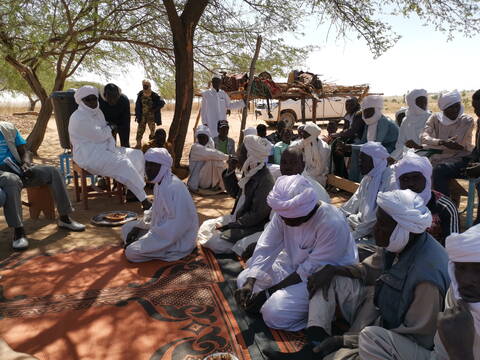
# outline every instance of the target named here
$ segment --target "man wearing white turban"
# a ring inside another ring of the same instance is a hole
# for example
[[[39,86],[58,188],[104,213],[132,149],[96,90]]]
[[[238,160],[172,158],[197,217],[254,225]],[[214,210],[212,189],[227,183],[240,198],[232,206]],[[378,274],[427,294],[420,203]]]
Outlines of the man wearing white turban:
[[[449,286],[449,280],[447,268],[447,256],[444,249],[425,231],[431,224],[431,216],[419,195],[409,190],[396,190],[378,194],[377,222],[374,231],[376,243],[381,249],[358,265],[338,267],[326,267],[315,273],[309,280],[309,289],[312,299],[310,303],[309,324],[310,333],[316,334],[317,348],[312,344],[303,350],[313,358],[334,360],[358,359],[359,347],[358,339],[360,330],[360,355],[363,360],[382,360],[389,357],[362,356],[362,337],[365,331],[371,331],[372,327],[363,328],[373,323],[376,317],[372,307],[373,303],[378,311],[378,318],[375,322],[391,333],[408,336],[425,349],[432,348],[436,317],[443,305],[443,298]],[[350,325],[349,331],[342,336],[331,336],[331,324],[334,320],[337,305],[344,318]],[[304,355],[301,359],[310,359]]]
[[[406,101],[408,106],[405,117],[400,126],[399,134],[394,152],[392,153],[392,157],[399,160],[407,150],[411,148],[414,149],[421,149],[420,140],[420,136],[423,132],[426,122],[431,114],[427,109],[428,105],[428,95],[426,90],[422,89],[415,89],[408,93],[406,97]]]
[[[75,100],[79,108],[71,115],[68,128],[73,154],[73,160],[82,168],[95,175],[111,177],[123,184],[135,195],[145,210],[151,206],[144,189],[145,185],[144,176],[144,160],[143,153],[139,150],[115,146],[115,140],[112,135],[112,130],[106,122],[103,114],[98,105],[98,89],[92,86],[83,86],[74,93]]]
[[[299,331],[307,326],[308,302],[307,279],[318,268],[327,264],[338,265],[351,265],[358,262],[358,256],[355,244],[342,214],[333,206],[319,201],[318,195],[304,177],[300,175],[281,176],[268,196],[268,202],[275,214],[260,238],[246,269],[238,276],[237,283],[238,288],[235,294],[236,300],[241,306],[249,311],[261,313],[266,324],[271,328],[292,331]]]
[[[408,338],[381,328],[366,328],[360,336],[360,353],[362,359],[377,360],[408,360],[412,359],[421,360],[480,360],[480,286],[479,282],[480,262],[480,224],[461,234],[456,233],[449,236],[446,240],[446,251],[449,257],[448,270],[451,280],[451,286],[446,295],[444,312],[439,314],[437,324],[438,330],[435,336],[433,350],[418,345],[412,338]]]
[[[352,196],[340,209],[347,219],[352,231],[353,238],[356,240],[366,237],[370,237],[376,222],[376,212],[377,206],[376,201],[378,192],[387,190],[390,183],[391,172],[387,165],[387,161],[389,154],[385,148],[379,143],[371,142],[367,142],[361,146],[359,159],[360,161],[360,171],[363,176],[358,189]]]
[[[189,165],[190,175],[187,183],[188,187],[191,191],[195,192],[207,189],[218,192],[222,192],[224,188],[222,180],[222,173],[226,166],[224,161],[228,160],[229,156],[220,151],[215,149],[215,145],[208,127],[204,125],[199,125],[195,131],[196,141],[191,148],[189,156]]]
[[[123,226],[121,235],[125,245],[125,257],[132,262],[144,262],[156,259],[166,261],[176,261],[190,254],[195,249],[198,227],[198,217],[194,203],[184,183],[171,173],[172,157],[165,148],[151,148],[145,154],[145,170],[148,181],[154,184],[154,201],[151,209],[144,212],[144,216],[141,220],[127,223]]]
[[[265,158],[270,154],[272,145],[268,139],[253,135],[246,135],[242,145],[238,150],[238,158],[229,158],[228,169],[223,172],[223,180],[227,193],[236,199],[234,207],[230,215],[222,216],[218,218],[206,220],[199,229],[199,243],[217,253],[231,253],[234,245],[243,238],[263,230],[264,226],[268,221],[271,209],[266,200],[268,194],[272,188],[274,183],[273,177],[265,163]],[[235,173],[236,168],[241,169],[242,176],[239,180]]]
[[[330,146],[319,137],[321,133],[321,129],[313,122],[307,122],[303,128],[302,133],[303,139],[297,142],[291,144],[291,146],[302,150],[304,154],[304,158],[306,166],[305,168],[305,172],[314,179],[319,182],[322,186],[326,186],[326,176],[329,170],[330,154]]]
[[[219,121],[226,120],[227,110],[242,109],[245,105],[245,101],[240,101],[232,102],[227,93],[220,88],[222,81],[221,76],[216,75],[211,79],[212,88],[202,92],[201,116],[203,125],[207,126],[210,129],[211,137],[215,137],[218,136],[217,125]]]
[[[425,129],[421,136],[422,145],[429,148],[441,150],[441,153],[432,155],[430,159],[433,166],[433,188],[449,197],[450,195],[449,183],[452,178],[460,177],[468,163],[470,154],[474,147],[472,143],[474,121],[471,116],[464,114],[464,107],[462,103],[461,94],[456,90],[439,95],[438,104],[441,112],[433,114],[426,123]]]
[[[408,151],[400,161],[396,163],[394,167],[396,182],[396,188],[405,189],[409,189],[417,193],[421,196],[432,215],[432,224],[427,231],[437,240],[443,245],[445,244],[445,238],[451,234],[459,232],[459,227],[458,210],[450,199],[444,195],[436,191],[432,191],[431,186],[432,167],[430,161],[426,157],[417,155],[412,151]]]
[[[361,102],[362,118],[366,125],[359,143],[360,145],[369,141],[379,142],[390,154],[395,149],[395,145],[397,141],[399,129],[397,125],[383,114],[384,101],[382,96],[376,95],[369,95]],[[357,147],[352,148],[350,145],[345,145],[337,150],[345,153],[351,150],[351,157],[349,169],[349,179],[355,181],[360,181],[359,164],[358,157],[359,155]]]

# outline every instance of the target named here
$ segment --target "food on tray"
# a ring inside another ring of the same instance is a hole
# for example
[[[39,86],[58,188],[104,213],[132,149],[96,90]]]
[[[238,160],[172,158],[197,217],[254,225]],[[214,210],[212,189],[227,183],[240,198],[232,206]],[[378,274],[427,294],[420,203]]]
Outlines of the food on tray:
[[[203,360],[238,360],[238,359],[235,355],[227,353],[218,353],[214,354],[208,356]]]
[[[117,222],[125,220],[127,217],[129,215],[121,212],[117,212],[115,213],[111,213],[104,216],[104,218],[108,221],[113,222]]]

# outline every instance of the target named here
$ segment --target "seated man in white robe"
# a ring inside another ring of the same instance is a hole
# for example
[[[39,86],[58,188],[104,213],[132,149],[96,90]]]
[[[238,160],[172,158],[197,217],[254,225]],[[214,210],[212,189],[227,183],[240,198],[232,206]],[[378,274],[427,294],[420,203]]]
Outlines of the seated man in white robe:
[[[285,175],[289,176],[294,175],[301,175],[306,178],[318,196],[320,201],[330,204],[331,200],[324,187],[311,178],[305,175],[304,171],[305,167],[305,163],[303,159],[303,155],[300,150],[288,148],[282,153],[280,164],[281,175]],[[248,236],[237,242],[232,249],[237,255],[241,256],[244,260],[248,260],[253,254],[257,242],[264,230]],[[270,219],[273,218],[273,210],[270,215]],[[268,226],[268,222],[265,226]]]
[[[327,264],[340,265],[352,265],[358,262],[357,250],[345,219],[338,209],[331,205],[319,201],[318,196],[306,179],[302,175],[281,176],[277,181],[267,200],[275,214],[260,238],[247,268],[238,276],[235,296],[239,305],[248,311],[261,313],[264,321],[269,328],[291,331],[299,331],[307,326],[309,297],[307,287],[307,279],[318,268]]]
[[[73,160],[84,170],[96,175],[111,177],[127,187],[142,204],[144,209],[148,209],[151,205],[144,190],[145,185],[144,176],[144,159],[142,151],[121,147],[117,147],[111,129],[98,105],[98,89],[92,86],[83,86],[74,93],[75,100],[79,108],[71,115],[68,128],[73,154]]]
[[[199,243],[205,247],[217,253],[232,253],[232,249],[237,242],[246,237],[262,230],[269,219],[271,209],[265,200],[274,185],[274,181],[264,161],[265,157],[270,153],[272,146],[268,140],[255,135],[247,135],[242,145],[238,150],[238,158],[229,159],[228,169],[223,174],[223,179],[227,192],[236,199],[232,213],[215,219],[206,220],[199,229]],[[235,173],[236,167],[241,169],[242,176],[239,180]]]
[[[445,311],[438,315],[437,326],[433,349],[420,346],[411,337],[407,337],[408,333],[401,334],[377,326],[367,327],[360,333],[359,342],[360,355],[362,359],[377,360],[480,360],[480,285],[479,281],[480,263],[480,225],[476,225],[462,234],[455,233],[446,238],[446,251],[449,258],[448,271],[452,282],[445,299]]]
[[[132,262],[143,262],[156,259],[166,261],[176,261],[190,254],[196,246],[196,240],[198,228],[198,217],[194,203],[184,183],[171,173],[172,158],[165,148],[152,148],[145,153],[145,170],[148,181],[155,184],[154,189],[154,199],[152,208],[144,212],[144,216],[141,220],[129,222],[122,227],[122,238],[125,244],[125,257]]]
[[[376,253],[357,265],[349,266],[325,266],[310,277],[308,281],[308,288],[311,298],[309,308],[307,335],[309,342],[300,352],[286,354],[273,351],[268,353],[270,360],[312,360],[350,360],[421,359],[413,355],[420,353],[413,351],[411,357],[383,356],[359,356],[359,338],[367,326],[374,323],[390,330],[389,334],[403,334],[415,342],[416,349],[433,347],[437,316],[443,305],[443,300],[448,289],[450,281],[447,269],[448,259],[444,249],[425,231],[431,222],[431,215],[419,195],[409,190],[396,190],[378,194],[377,222],[375,226],[375,241],[379,248]],[[349,326],[348,331],[342,335],[335,334],[333,325],[341,317]],[[393,350],[391,346],[386,346],[383,355]]]
[[[290,147],[298,148],[302,150],[304,154],[304,158],[306,166],[305,170],[306,174],[310,176],[324,187],[326,184],[326,177],[329,171],[330,155],[330,146],[320,138],[321,130],[317,125],[312,122],[307,122],[305,126],[303,127],[302,132],[303,139],[297,142],[292,143]]]
[[[428,92],[424,89],[415,89],[408,93],[406,97],[406,101],[408,106],[405,117],[401,123],[395,150],[392,152],[391,156],[395,159],[401,159],[408,149],[422,149],[420,137],[424,130],[427,121],[431,114],[431,112],[427,110],[428,104]]]
[[[204,125],[200,125],[195,131],[196,141],[191,148],[189,158],[189,165],[190,175],[187,184],[189,189],[194,192],[205,190],[209,190],[219,192],[223,191],[222,173],[226,166],[225,162],[230,156],[216,149],[212,138],[211,138],[209,128]]]
[[[359,158],[360,162],[360,171],[363,176],[358,189],[352,196],[340,209],[346,217],[352,231],[353,239],[358,240],[371,235],[376,222],[376,214],[377,206],[376,201],[378,192],[388,190],[386,187],[390,183],[391,171],[387,166],[387,161],[389,154],[386,150],[380,143],[372,142],[368,142],[365,144],[361,145]]]

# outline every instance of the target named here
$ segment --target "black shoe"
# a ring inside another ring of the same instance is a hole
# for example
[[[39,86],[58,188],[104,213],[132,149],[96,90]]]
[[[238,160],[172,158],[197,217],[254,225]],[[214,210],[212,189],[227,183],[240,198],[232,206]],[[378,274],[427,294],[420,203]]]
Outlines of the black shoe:
[[[316,355],[313,351],[313,344],[306,344],[300,351],[292,353],[284,353],[277,351],[275,351],[269,348],[263,350],[262,352],[271,360],[314,360]]]

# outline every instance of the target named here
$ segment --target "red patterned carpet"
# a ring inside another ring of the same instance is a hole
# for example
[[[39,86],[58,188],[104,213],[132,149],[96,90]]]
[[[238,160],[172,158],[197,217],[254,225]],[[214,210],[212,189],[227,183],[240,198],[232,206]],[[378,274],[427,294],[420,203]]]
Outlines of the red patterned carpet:
[[[21,255],[7,259],[0,264],[0,334],[14,350],[31,354],[43,360],[88,359],[127,359],[200,360],[209,354],[223,351],[235,353],[239,359],[245,360],[258,358],[251,355],[244,341],[245,328],[241,331],[232,308],[221,289],[221,284],[226,284],[217,260],[209,253],[199,250],[182,260],[172,263],[156,261],[142,264],[131,264],[124,259],[123,250],[118,247],[104,247],[99,249],[77,250],[66,253],[46,254],[26,258]],[[273,332],[273,336],[282,350],[294,351],[301,345],[301,335],[278,332]]]

